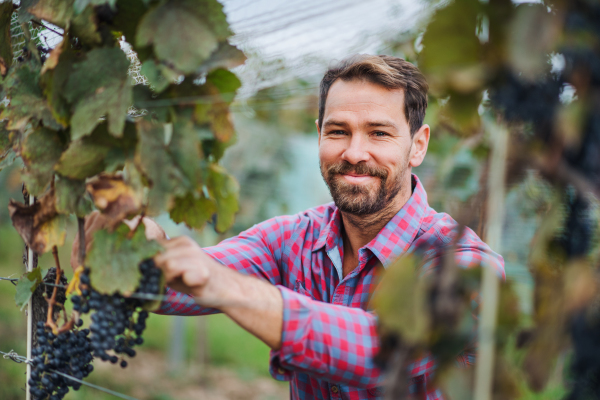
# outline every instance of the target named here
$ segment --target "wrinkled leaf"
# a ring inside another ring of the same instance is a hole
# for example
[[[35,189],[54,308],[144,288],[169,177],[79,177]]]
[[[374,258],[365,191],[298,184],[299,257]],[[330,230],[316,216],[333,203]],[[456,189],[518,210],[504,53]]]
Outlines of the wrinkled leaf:
[[[191,73],[200,67],[201,63],[207,59],[218,46],[218,38],[206,21],[194,12],[196,7],[206,2],[198,2],[198,5],[193,5],[189,2],[167,2],[152,9],[144,16],[140,22],[136,36],[136,45],[142,47],[153,45],[155,53],[159,59],[171,62],[178,69],[185,73]]]
[[[95,205],[109,220],[112,227],[118,225],[124,218],[138,214],[141,210],[142,203],[141,194],[125,182],[122,176],[110,175],[102,175],[87,184],[87,190],[91,195]]]
[[[88,5],[97,6],[107,4],[113,9],[115,8],[116,0],[75,0],[74,5],[74,9],[77,14],[81,13]]]
[[[74,107],[72,138],[74,140],[91,133],[93,129],[99,122],[100,116],[107,115],[109,132],[114,136],[121,137],[128,108],[132,102],[131,87],[128,83],[128,72],[129,62],[123,51],[118,48],[100,48],[90,51],[84,61],[73,64],[73,70],[68,78],[64,92],[64,96]]]
[[[13,11],[13,6],[12,2],[5,2],[0,4],[0,76],[5,77],[12,63],[13,55],[11,40],[11,34],[10,30],[11,26],[11,19]]]
[[[51,250],[53,246],[63,246],[66,235],[66,221],[63,216],[58,215],[55,204],[55,197],[54,190],[50,190],[41,197],[31,206],[27,205],[11,200],[9,204],[9,213],[14,227],[21,236],[27,245],[31,247],[36,253],[41,254]]]
[[[136,164],[150,185],[148,195],[147,214],[154,215],[165,209],[170,209],[174,196],[185,193],[185,189],[190,187],[190,183],[176,164],[165,143],[168,131],[172,135],[172,125],[157,124],[141,118],[137,123],[139,136],[139,140],[135,158]]]
[[[162,249],[158,242],[146,240],[144,229],[137,229],[132,238],[128,240],[130,229],[126,224],[122,224],[111,233],[106,230],[97,231],[94,235],[94,239],[91,248],[86,257],[86,265],[91,269],[90,276],[93,287],[101,293],[111,294],[117,292],[125,295],[133,293],[138,285],[141,275],[138,266],[141,261],[154,256]]]
[[[196,196],[192,193],[188,193],[184,196],[175,198],[173,207],[170,211],[170,216],[173,221],[177,223],[184,222],[189,228],[202,229],[206,223],[211,220],[212,216],[218,211],[214,200],[205,198],[204,196]]]
[[[246,57],[243,52],[236,47],[225,41],[220,42],[218,47],[202,65],[196,72],[198,74],[203,74],[218,68],[231,69],[243,64],[246,60]]]
[[[29,1],[22,5],[27,9],[25,10],[39,20],[44,20],[62,28],[65,28],[73,14],[73,0],[37,0]]]
[[[16,68],[11,69],[3,86],[8,87],[7,94],[11,102],[0,115],[0,119],[9,119],[8,129],[17,130],[24,128],[27,123],[31,120],[35,122],[41,121],[46,127],[57,130],[61,129],[63,126],[57,123],[48,104],[42,96],[42,91],[39,85],[39,67],[32,62],[22,63]]]
[[[44,192],[44,191],[50,183],[54,172],[54,167],[59,160],[65,145],[57,132],[41,127],[27,134],[21,143],[20,150],[20,154],[25,166],[24,180],[28,188],[29,192],[37,196]]]
[[[403,256],[392,265],[388,267],[380,284],[379,290],[375,292],[372,299],[373,305],[382,326],[384,326],[386,331],[393,331],[400,335],[403,341],[410,345],[414,345],[427,342],[430,325],[430,315],[427,303],[428,299],[428,286],[425,278],[419,278],[418,269],[420,262],[419,257],[411,253]]]
[[[88,214],[93,210],[92,203],[86,196],[86,185],[84,180],[74,180],[63,177],[57,176],[55,183],[56,201],[56,208],[58,213],[65,214],[74,214],[79,217],[82,217]]]
[[[239,187],[237,181],[220,166],[214,164],[210,167],[207,185],[210,193],[216,201],[217,211],[215,229],[219,232],[224,232],[233,225],[235,214],[239,209],[238,199]]]
[[[29,300],[39,285],[43,280],[41,271],[41,267],[37,267],[30,272],[25,274],[24,276],[20,278],[16,286],[15,302],[18,307],[22,310],[27,304]]]

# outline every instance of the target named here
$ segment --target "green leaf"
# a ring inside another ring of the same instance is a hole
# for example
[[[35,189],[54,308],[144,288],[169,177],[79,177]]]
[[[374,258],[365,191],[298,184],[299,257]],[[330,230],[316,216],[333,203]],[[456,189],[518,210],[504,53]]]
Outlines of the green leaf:
[[[230,102],[232,101],[235,94],[241,85],[241,82],[237,76],[233,73],[225,69],[220,68],[213,71],[208,74],[206,80],[210,83],[215,86],[222,95],[225,94],[223,100]]]
[[[109,152],[110,148],[106,146],[101,146],[92,141],[83,139],[72,142],[66,151],[62,155],[55,169],[60,174],[71,179],[81,180],[95,175],[101,172],[105,169],[105,158]]]
[[[71,108],[64,96],[64,90],[67,80],[71,76],[73,63],[76,59],[76,55],[68,42],[63,42],[52,50],[48,59],[44,65],[41,78],[43,89],[53,116],[62,126],[68,126],[71,115]],[[56,59],[55,64],[53,68],[51,62]]]
[[[422,41],[423,49],[419,55],[419,67],[427,77],[431,88],[436,92],[444,93],[448,89],[463,93],[467,93],[480,88],[483,83],[483,68],[480,64],[483,48],[476,34],[477,19],[482,10],[482,4],[477,0],[455,0],[445,7],[438,9],[428,26]]]
[[[97,231],[94,235],[94,239],[86,258],[86,264],[90,269],[90,276],[93,287],[101,293],[111,294],[118,292],[124,295],[132,294],[138,286],[141,276],[138,266],[141,261],[154,256],[162,249],[156,241],[147,241],[143,227],[137,230],[131,239],[126,238],[131,230],[126,224],[122,224],[112,233],[105,230]]]
[[[408,254],[403,256],[392,265],[388,267],[377,291],[374,295],[372,301],[382,326],[387,331],[391,331],[399,334],[403,341],[411,345],[426,343],[429,339],[430,319],[430,313],[428,307],[428,284],[425,278],[418,277],[418,268],[420,264],[420,258],[414,254]]]
[[[239,190],[239,186],[236,180],[221,167],[213,163],[209,170],[207,186],[212,196],[216,201],[217,209],[217,216],[215,225],[215,229],[219,232],[224,232],[233,225],[235,214],[239,209],[238,198]]]
[[[120,32],[125,36],[125,40],[132,45],[137,52],[141,63],[145,60],[142,52],[138,51],[139,49],[135,48],[135,34],[140,20],[147,10],[146,3],[142,0],[116,0],[116,6],[118,11],[115,16],[112,22],[114,29]]]
[[[26,135],[20,146],[20,154],[26,168],[24,176],[24,180],[29,191],[37,196],[44,192],[51,180],[54,173],[54,168],[60,158],[65,147],[58,133],[42,127],[39,127]]]
[[[73,139],[77,139],[92,132],[93,130],[100,121],[100,117],[108,114],[108,128],[110,133],[117,137],[121,136],[127,114],[127,110],[133,103],[131,86],[125,83],[120,86],[111,86],[95,94],[90,96],[78,103],[75,107],[73,116],[71,122],[71,130]]]
[[[189,228],[201,229],[212,217],[217,212],[217,208],[214,200],[201,196],[196,196],[189,191],[184,197],[176,197],[174,203],[173,207],[170,211],[170,216],[173,221],[177,223],[184,222]]]
[[[20,7],[25,7],[26,11],[35,17],[39,20],[44,20],[62,28],[65,28],[73,15],[73,0],[35,0],[31,1],[27,1]]]
[[[73,70],[68,79],[64,91],[64,96],[70,103],[74,104],[73,129],[72,135],[73,139],[77,139],[90,133],[99,122],[98,118],[105,114],[108,114],[109,131],[113,136],[120,137],[123,129],[128,108],[132,102],[131,87],[128,83],[128,70],[129,62],[123,51],[118,48],[100,48],[89,51],[85,60],[73,65]]]
[[[108,133],[107,128],[107,124],[104,123],[95,128],[91,135],[85,136],[70,143],[68,149],[64,152],[54,170],[62,175],[71,179],[80,180],[93,176],[103,171],[111,172],[121,168],[124,164],[126,160],[133,157],[137,141],[136,136],[135,125],[131,123],[126,124],[122,138],[116,138]]]
[[[136,45],[142,47],[153,45],[156,56],[161,60],[168,61],[184,73],[190,73],[199,68],[202,62],[208,59],[211,54],[218,46],[218,37],[204,19],[190,11],[196,8],[186,7],[187,3],[179,2],[168,2],[155,7],[146,13],[139,24],[136,36]]]
[[[150,187],[148,194],[148,215],[154,215],[170,208],[174,196],[184,194],[191,184],[174,161],[165,142],[167,138],[167,132],[172,135],[172,125],[158,124],[141,118],[137,123],[139,140],[135,158],[136,164],[149,183]]]
[[[0,170],[12,164],[16,156],[16,155],[13,149],[13,145],[15,134],[10,131],[6,129],[7,121],[0,121]]]
[[[74,9],[76,14],[79,14],[85,10],[88,5],[97,6],[108,4],[114,11],[116,3],[116,0],[75,0],[74,5]]]
[[[55,182],[56,202],[56,211],[62,214],[74,214],[79,217],[82,217],[90,213],[93,209],[92,203],[86,195],[86,185],[85,180],[74,180],[58,176]]]
[[[16,290],[15,299],[16,305],[22,310],[27,304],[33,293],[42,281],[41,267],[37,267],[30,272],[26,274],[21,278],[19,280],[16,286]]]
[[[220,42],[218,47],[204,63],[200,67],[196,72],[198,74],[203,74],[218,68],[231,69],[245,63],[246,57],[243,52],[236,47],[231,45],[226,41]]]
[[[169,80],[162,74],[161,70],[153,60],[146,60],[142,65],[140,73],[145,76],[148,80],[148,82],[155,92],[159,93],[165,89],[169,84]]]
[[[41,121],[45,127],[58,130],[64,127],[57,123],[48,104],[42,95],[42,90],[39,84],[40,66],[31,61],[26,63],[21,63],[18,67],[11,70],[6,79],[4,86],[8,88],[7,95],[10,100],[10,104],[0,115],[0,119],[9,119],[8,129],[17,130],[22,129],[28,122],[32,120],[36,123]]]
[[[0,4],[0,76],[5,77],[12,63],[13,55],[11,41],[11,34],[10,30],[11,26],[11,19],[13,11],[13,6],[12,2],[5,2]]]
[[[70,22],[70,34],[78,38],[81,43],[87,45],[95,45],[100,44],[102,39],[100,34],[98,31],[98,18],[93,7],[86,7],[82,12],[72,18]]]

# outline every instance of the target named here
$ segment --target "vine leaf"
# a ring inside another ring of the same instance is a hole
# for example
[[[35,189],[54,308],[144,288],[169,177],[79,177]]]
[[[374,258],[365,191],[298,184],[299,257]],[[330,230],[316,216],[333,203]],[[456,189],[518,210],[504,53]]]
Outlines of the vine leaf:
[[[72,128],[71,135],[73,141],[91,133],[99,121],[100,117],[107,115],[109,133],[116,137],[122,136],[127,110],[132,103],[132,93],[127,74],[129,62],[123,51],[118,48],[99,48],[90,51],[84,61],[73,64],[73,70],[68,78],[64,91],[64,96],[73,106]]]
[[[159,59],[169,61],[182,72],[187,74],[195,71],[201,63],[208,59],[213,51],[217,49],[220,40],[226,38],[229,34],[226,21],[220,4],[214,0],[206,0],[202,1],[185,1],[164,3],[148,11],[139,24],[136,36],[136,46],[145,47],[154,44],[154,52]]]
[[[173,207],[170,211],[170,216],[173,221],[177,223],[184,222],[188,227],[198,229],[203,228],[206,222],[210,220],[213,215],[217,212],[217,207],[214,200],[201,196],[196,196],[192,193],[188,192],[185,196],[175,198]]]
[[[138,266],[141,261],[154,256],[161,250],[161,246],[155,241],[147,241],[144,229],[137,229],[132,238],[128,239],[130,228],[122,222],[112,233],[106,230],[100,230],[95,233],[91,248],[86,258],[86,264],[90,269],[90,277],[94,288],[101,293],[111,294],[117,292],[126,295],[133,293],[138,286],[141,276]]]
[[[137,214],[141,211],[142,205],[141,194],[125,182],[122,176],[110,175],[101,175],[87,184],[87,190],[91,195],[95,205],[108,219],[111,230],[124,219]]]
[[[38,19],[47,21],[62,28],[66,27],[73,14],[73,1],[71,0],[66,1],[62,0],[30,0],[28,1],[24,1],[21,5],[26,11]]]
[[[141,118],[137,123],[139,136],[138,146],[135,157],[135,163],[149,182],[150,188],[148,192],[148,205],[147,214],[152,215],[157,214],[166,209],[170,209],[174,196],[185,194],[185,186],[190,186],[181,170],[176,165],[165,143],[167,134],[172,135],[172,125],[159,124]]]
[[[64,127],[57,123],[48,104],[42,96],[42,90],[39,85],[39,66],[35,65],[33,61],[21,63],[17,68],[12,68],[2,86],[8,88],[6,95],[10,99],[10,103],[0,115],[0,119],[8,119],[9,121],[7,128],[13,130],[20,130],[30,121],[39,122],[41,121],[46,127],[57,130]]]
[[[208,188],[216,202],[216,206],[217,210],[215,228],[219,232],[224,232],[233,225],[235,214],[239,209],[238,198],[239,186],[236,180],[230,175],[220,165],[212,164],[209,170],[208,183]]]
[[[43,280],[41,269],[41,267],[37,267],[30,272],[21,277],[16,286],[15,302],[18,307],[22,310],[27,304],[33,293],[39,285]]]
[[[107,4],[113,9],[115,9],[116,1],[117,0],[75,0],[74,5],[74,9],[75,13],[79,14],[80,13],[89,5],[96,6]]]
[[[246,60],[246,57],[243,52],[236,47],[229,44],[226,40],[219,43],[218,47],[200,67],[196,72],[198,74],[203,74],[218,68],[231,69],[243,64]]]
[[[21,143],[19,151],[21,157],[25,165],[26,169],[24,176],[24,180],[29,192],[37,196],[44,192],[52,179],[54,172],[54,168],[60,158],[65,146],[62,141],[57,132],[39,126],[38,128],[28,133]]]
[[[27,245],[31,247],[36,253],[41,254],[51,250],[53,246],[62,246],[65,240],[66,234],[65,226],[66,222],[64,217],[58,214],[55,204],[56,203],[54,190],[52,189],[39,198],[37,202],[30,206],[11,200],[9,204],[9,213],[14,227],[21,236]]]
[[[135,125],[131,123],[126,123],[122,138],[116,138],[108,134],[107,129],[107,124],[102,123],[94,130],[91,135],[86,136],[72,142],[67,149],[61,156],[59,161],[54,169],[63,176],[73,179],[84,179],[95,175],[104,171],[113,171],[122,167],[127,159],[133,157],[137,140],[136,136]]]
[[[8,121],[0,121],[0,171],[4,168],[11,165],[15,161],[16,155],[13,149],[14,141],[15,143],[16,132],[12,132],[6,129],[5,128]]]
[[[402,257],[387,269],[385,279],[381,280],[379,290],[373,295],[372,303],[381,321],[382,329],[397,333],[408,345],[413,345],[427,342],[429,334],[430,323],[429,318],[430,314],[427,306],[428,284],[424,279],[418,277],[417,270],[420,264],[419,258],[411,253]]]
[[[64,177],[58,176],[55,182],[56,200],[56,208],[58,213],[65,214],[74,214],[79,217],[82,217],[88,214],[93,210],[92,203],[86,196],[86,187],[85,180],[74,180]]]
[[[0,75],[4,78],[7,74],[8,70],[12,64],[13,54],[11,43],[11,34],[10,30],[12,13],[13,13],[13,6],[12,2],[5,2],[0,5]]]

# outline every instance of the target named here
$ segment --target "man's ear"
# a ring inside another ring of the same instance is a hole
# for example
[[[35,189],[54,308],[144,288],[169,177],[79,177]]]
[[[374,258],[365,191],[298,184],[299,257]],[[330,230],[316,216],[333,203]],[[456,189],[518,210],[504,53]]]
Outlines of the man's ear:
[[[316,118],[315,123],[317,129],[318,135],[318,143],[320,146],[321,135],[319,123],[319,120],[317,119]]]
[[[414,135],[412,139],[412,146],[410,156],[409,163],[411,167],[415,167],[420,166],[426,154],[430,137],[430,126],[424,123]]]

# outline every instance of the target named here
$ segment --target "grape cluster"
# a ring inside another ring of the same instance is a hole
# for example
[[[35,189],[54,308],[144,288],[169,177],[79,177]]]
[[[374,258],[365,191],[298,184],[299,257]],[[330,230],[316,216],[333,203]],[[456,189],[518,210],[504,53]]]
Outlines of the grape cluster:
[[[36,400],[60,400],[68,393],[70,387],[77,391],[82,384],[58,374],[57,371],[81,380],[89,375],[94,368],[90,363],[93,359],[91,342],[89,336],[90,331],[86,329],[66,332],[55,335],[45,325],[41,320],[37,325],[38,346],[32,350],[32,369],[29,381],[31,395]]]
[[[149,313],[141,308],[149,301],[136,297],[126,297],[117,293],[110,295],[100,293],[93,289],[90,280],[90,270],[86,269],[79,279],[83,285],[82,296],[73,296],[74,310],[83,313],[93,311],[91,316],[92,322],[90,329],[92,333],[91,338],[91,345],[95,356],[104,361],[109,361],[114,364],[120,361],[119,355],[124,354],[133,358],[137,352],[132,348],[143,343],[142,334],[146,327],[146,321]],[[142,261],[139,266],[142,276],[141,282],[133,295],[143,294],[156,295],[160,294],[160,287],[161,271],[154,264],[153,259]],[[127,361],[121,357],[120,366],[124,368],[127,366]]]

